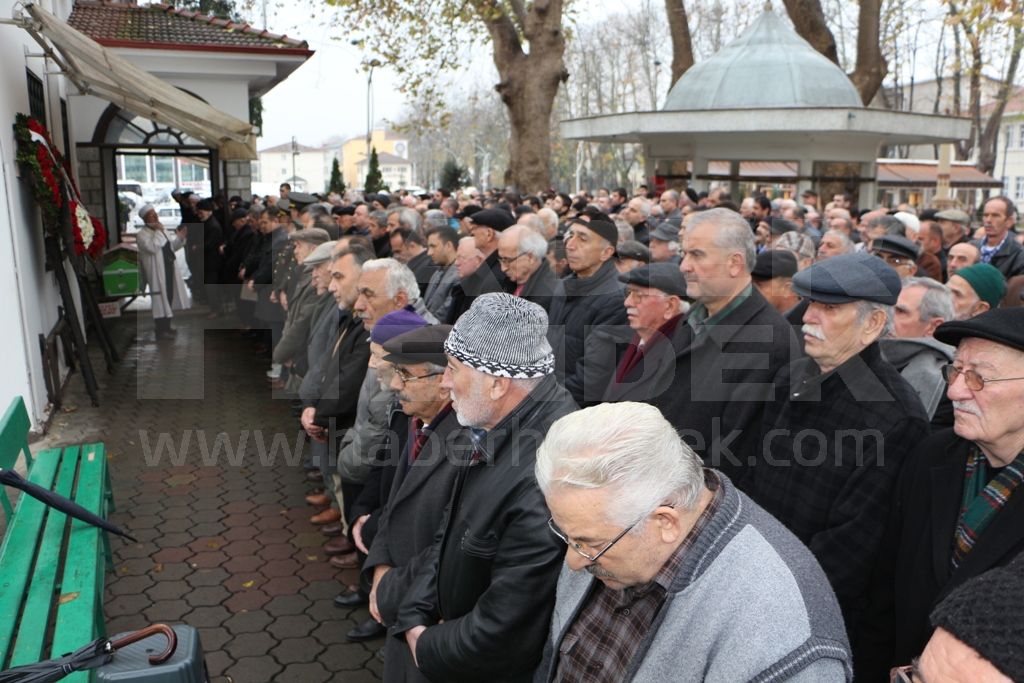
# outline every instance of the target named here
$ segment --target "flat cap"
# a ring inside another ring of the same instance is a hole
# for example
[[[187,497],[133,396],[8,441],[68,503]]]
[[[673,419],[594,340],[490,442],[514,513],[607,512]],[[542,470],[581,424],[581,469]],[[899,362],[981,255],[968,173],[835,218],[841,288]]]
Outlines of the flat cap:
[[[332,215],[341,216],[353,216],[355,212],[355,207],[350,205],[348,206],[334,206],[331,210]]]
[[[384,360],[397,365],[414,365],[424,363],[431,363],[444,367],[447,363],[447,357],[444,350],[444,344],[447,339],[452,328],[450,325],[428,325],[399,335],[384,343],[383,348],[387,353]]]
[[[578,218],[568,220],[569,226],[580,226],[592,231],[602,237],[610,243],[614,249],[618,241],[618,230],[614,223],[601,220],[585,220]]]
[[[321,245],[330,240],[330,236],[328,232],[321,228],[313,227],[295,231],[288,238],[293,241],[301,241],[316,245]]]
[[[515,224],[516,220],[514,216],[509,212],[501,209],[485,209],[476,212],[469,217],[474,224],[493,229],[500,232]]]
[[[970,223],[970,216],[964,211],[957,209],[948,209],[935,214],[935,218],[939,220],[944,220],[964,224]]]
[[[237,208],[231,211],[230,218],[230,222],[234,223],[233,222],[237,220],[244,219],[248,217],[249,213],[246,209],[242,208]]]
[[[768,249],[757,255],[754,268],[751,273],[751,277],[756,280],[767,280],[777,277],[793,277],[798,271],[796,255],[791,251],[784,249]]]
[[[907,238],[894,235],[882,235],[872,240],[871,245],[872,252],[879,252],[891,254],[912,260],[916,260],[920,254],[920,250],[917,244]]]
[[[991,310],[962,321],[950,321],[939,325],[934,334],[935,339],[951,345],[957,345],[965,338],[981,338],[1007,346],[1020,351],[1024,351],[1024,307],[1010,307]]]
[[[292,207],[292,202],[290,202],[288,198],[281,198],[277,200],[275,205],[279,210],[289,211]]]
[[[650,250],[646,246],[639,242],[634,240],[628,240],[617,246],[617,255],[620,260],[625,259],[630,259],[646,263],[650,263]]]
[[[337,245],[337,241],[327,241],[317,246],[303,261],[303,265],[311,267],[324,263],[330,260],[334,250]]]
[[[481,206],[474,204],[468,204],[460,211],[455,214],[454,217],[460,220],[474,215],[484,210]]]
[[[795,275],[792,281],[793,291],[800,296],[816,302],[839,304],[862,300],[889,305],[895,305],[901,290],[901,282],[898,273],[882,259],[862,251],[833,257],[816,263]]]
[[[681,298],[686,296],[686,282],[679,269],[678,265],[668,262],[659,262],[638,267],[618,276],[619,281],[628,284],[632,284],[642,287],[647,287],[659,290],[667,294],[677,296]]]
[[[674,224],[667,222],[660,222],[657,226],[649,235],[651,239],[657,239],[666,242],[679,242],[679,229]]]
[[[297,192],[291,192],[288,198],[290,202],[296,206],[296,208],[301,208],[304,206],[315,203],[318,201],[317,197],[309,193]]]

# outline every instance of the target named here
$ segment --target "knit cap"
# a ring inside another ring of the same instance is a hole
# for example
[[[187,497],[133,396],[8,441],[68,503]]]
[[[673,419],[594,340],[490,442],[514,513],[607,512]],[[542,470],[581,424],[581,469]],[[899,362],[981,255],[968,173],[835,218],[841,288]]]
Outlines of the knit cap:
[[[932,626],[945,630],[976,651],[1000,671],[1014,681],[1024,681],[1024,602],[1020,599],[1024,591],[1024,556],[1020,556],[1006,566],[993,569],[967,581],[949,594],[931,613]]]
[[[1006,281],[1000,270],[988,263],[977,263],[970,266],[957,270],[955,274],[963,278],[969,283],[981,300],[987,302],[992,309],[997,308],[1006,292]]]
[[[477,297],[468,311],[459,318],[445,342],[445,352],[462,363],[490,375],[518,379],[539,378],[554,372],[554,354],[546,336],[548,325],[548,316],[541,306],[506,293],[489,293]]]

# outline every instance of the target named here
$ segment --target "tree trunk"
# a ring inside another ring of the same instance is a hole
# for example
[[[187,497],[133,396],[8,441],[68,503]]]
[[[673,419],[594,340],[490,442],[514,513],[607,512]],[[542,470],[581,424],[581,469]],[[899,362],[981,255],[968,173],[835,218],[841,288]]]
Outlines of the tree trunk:
[[[673,50],[671,83],[669,90],[678,80],[694,63],[693,50],[687,15],[683,0],[666,0],[666,11]]]
[[[1010,96],[1014,89],[1014,85],[1024,43],[1024,27],[1018,23],[1013,30],[1013,40],[1010,57],[1005,76],[1001,83],[994,102],[995,105],[981,133],[978,143],[978,153],[977,168],[985,173],[991,174],[994,169],[997,152],[996,148],[1001,120]]]
[[[834,63],[839,64],[836,42],[833,34],[826,23],[820,0],[784,0],[784,5],[797,33],[814,47],[818,51]]]
[[[862,102],[867,105],[877,93],[887,73],[887,65],[880,46],[880,32],[881,0],[860,0],[859,7],[856,67],[850,77],[861,97]]]
[[[478,0],[476,10],[487,27],[493,44],[493,58],[501,80],[495,87],[508,111],[511,130],[509,145],[509,166],[505,181],[521,192],[538,192],[550,187],[550,127],[554,101],[561,83],[569,78],[564,62],[565,42],[561,27],[562,15],[562,0],[536,0],[527,8],[518,0],[509,0],[514,16],[504,13],[495,14],[492,3]],[[523,50],[523,39],[529,43],[529,52]]]

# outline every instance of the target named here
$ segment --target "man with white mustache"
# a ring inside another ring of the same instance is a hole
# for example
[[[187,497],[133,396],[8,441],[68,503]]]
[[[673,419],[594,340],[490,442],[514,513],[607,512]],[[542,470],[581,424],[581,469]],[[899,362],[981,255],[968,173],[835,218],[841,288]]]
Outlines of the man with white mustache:
[[[851,640],[855,638],[870,575],[882,542],[883,519],[888,515],[893,486],[905,454],[928,434],[928,420],[916,392],[881,355],[878,341],[888,328],[888,313],[902,289],[899,275],[879,257],[861,252],[819,262],[793,276],[792,289],[810,303],[804,315],[805,357],[782,368],[774,379],[777,399],[765,408],[758,459],[739,486],[807,545],[824,568],[838,599]]]
[[[895,490],[895,499],[871,588],[862,641],[854,643],[858,680],[876,680],[893,666],[907,663],[921,652],[932,633],[928,613],[956,587],[993,568],[1005,566],[1024,551],[1024,439],[1024,307],[992,310],[963,321],[949,321],[936,329],[935,339],[958,346],[954,361],[943,370],[949,384],[947,394],[954,406],[954,426],[927,437],[909,454]]]

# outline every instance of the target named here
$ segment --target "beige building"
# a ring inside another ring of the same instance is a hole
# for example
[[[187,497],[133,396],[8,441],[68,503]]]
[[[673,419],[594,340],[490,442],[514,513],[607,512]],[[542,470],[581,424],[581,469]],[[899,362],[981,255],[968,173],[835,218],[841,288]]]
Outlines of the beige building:
[[[361,188],[365,180],[368,149],[365,136],[359,136],[347,140],[341,143],[339,153],[343,178],[347,188]],[[376,149],[379,155],[386,154],[404,160],[408,163],[409,155],[409,142],[406,136],[381,128],[372,131],[370,146]],[[410,169],[406,174],[407,180],[400,185],[409,185],[412,181],[411,164]],[[387,174],[382,168],[382,172],[387,183]],[[390,185],[394,189],[400,186]],[[362,166],[360,171],[360,162],[363,162]],[[388,164],[395,166],[402,164]]]
[[[289,142],[260,150],[259,155],[259,168],[256,180],[263,183],[271,183],[275,185],[288,182],[295,191],[320,193],[325,191],[330,177],[331,163],[334,154],[322,147],[315,147]]]
[[[412,163],[406,159],[386,152],[378,152],[378,163],[384,184],[392,190],[396,190],[409,187],[412,183],[413,167]],[[368,161],[364,158],[357,163],[356,175],[360,180],[358,187],[362,185],[368,171]]]

